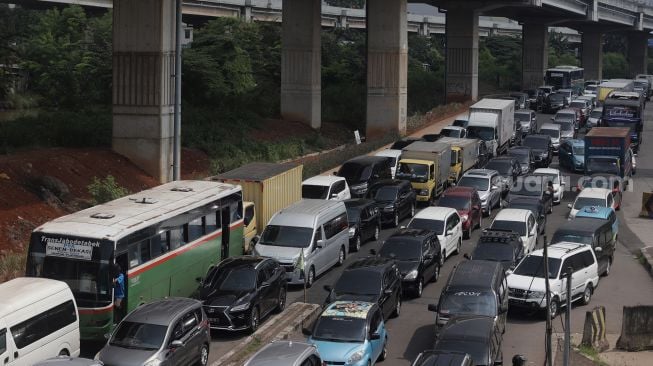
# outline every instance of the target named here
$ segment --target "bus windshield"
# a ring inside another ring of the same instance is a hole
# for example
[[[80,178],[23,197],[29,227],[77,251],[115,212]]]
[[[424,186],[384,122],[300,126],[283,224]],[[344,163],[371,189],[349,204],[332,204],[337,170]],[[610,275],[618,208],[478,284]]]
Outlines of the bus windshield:
[[[73,293],[78,305],[82,307],[95,307],[106,306],[112,302],[112,290],[110,262],[114,249],[113,242],[96,239],[65,236],[35,232],[32,235],[28,254],[26,275],[33,277],[43,277],[66,282]]]

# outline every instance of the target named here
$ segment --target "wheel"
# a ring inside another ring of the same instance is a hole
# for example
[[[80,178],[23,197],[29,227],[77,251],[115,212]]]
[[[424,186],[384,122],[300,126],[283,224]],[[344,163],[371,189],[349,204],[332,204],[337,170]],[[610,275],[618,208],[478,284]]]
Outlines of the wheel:
[[[387,338],[384,342],[383,348],[381,353],[379,356],[378,360],[380,361],[384,361],[387,357]]]
[[[306,284],[307,288],[313,287],[311,286],[313,285],[315,278],[315,271],[313,266],[311,266],[309,270],[308,276],[307,276],[306,280]]]
[[[462,239],[459,239],[459,240],[456,247],[455,252],[456,255],[460,254],[461,250],[462,243]]]
[[[492,205],[489,201],[488,204],[486,212],[486,217],[490,217],[492,213]]]
[[[606,277],[610,274],[611,268],[612,258],[608,258],[608,260],[605,271],[604,270],[603,276],[607,276]]]
[[[591,284],[588,284],[585,289],[583,293],[583,295],[581,299],[581,304],[584,305],[588,305],[591,300],[593,290]]]
[[[277,313],[281,313],[285,308],[287,295],[287,291],[285,287],[282,287],[279,291],[278,297],[278,301],[277,305],[276,310]]]
[[[482,218],[483,216],[481,212],[479,215],[479,217],[478,222],[476,228],[481,229],[482,227]]]
[[[345,250],[342,246],[340,249],[337,265],[338,266],[342,266],[346,258]]]
[[[423,279],[421,278],[419,278],[416,286],[415,293],[415,297],[418,298],[422,296],[423,288]]]
[[[440,265],[438,264],[436,264],[433,276],[432,278],[432,282],[437,282],[439,278],[440,272]]]
[[[361,239],[360,234],[356,234],[355,240],[354,243],[354,248],[353,248],[355,252],[356,252],[360,251],[361,245]]]
[[[470,227],[465,231],[463,235],[464,239],[469,239],[471,237],[472,229],[473,225],[470,224]]]
[[[553,212],[553,204],[552,202],[549,206],[548,214],[552,214]]]
[[[549,306],[551,315],[551,319],[555,318],[559,309],[558,299],[556,298],[552,298]],[[546,312],[545,315],[546,317]]]
[[[434,189],[431,193],[430,199],[429,202],[429,206],[435,206],[436,204],[436,190]]]
[[[442,266],[443,266],[446,259],[446,250],[443,250],[443,251],[440,256],[439,261],[439,265]]]
[[[199,356],[200,355],[199,359],[197,363],[198,366],[205,366],[208,364],[209,350],[208,345],[204,344],[203,344],[200,350]]]
[[[250,316],[250,322],[249,329],[251,333],[255,333],[258,328],[260,320],[259,315],[260,317],[260,312],[257,306],[255,306],[254,308],[253,306]]]
[[[378,241],[380,237],[380,226],[378,225],[376,225],[374,233],[373,238],[374,241]]]
[[[392,314],[390,315],[394,318],[398,317],[400,315],[401,311],[401,294],[398,294],[394,310]]]
[[[410,216],[411,218],[415,216],[415,204],[413,203],[412,202],[410,212]]]
[[[396,212],[394,213],[393,224],[392,222],[393,227],[398,227],[399,225],[399,216],[398,212]]]
[[[67,351],[69,350],[63,349],[59,352],[59,356],[70,356],[69,352]]]

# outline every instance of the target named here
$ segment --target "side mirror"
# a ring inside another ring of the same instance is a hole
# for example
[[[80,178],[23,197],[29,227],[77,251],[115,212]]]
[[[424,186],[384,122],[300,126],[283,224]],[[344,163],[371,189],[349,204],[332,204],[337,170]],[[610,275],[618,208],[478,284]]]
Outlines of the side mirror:
[[[424,255],[424,259],[427,260],[432,260],[433,258],[433,254],[429,253],[428,253]]]
[[[338,198],[338,193],[332,193],[330,197],[333,198]]]
[[[302,328],[302,333],[307,336],[311,336],[312,335],[312,331],[310,329],[306,328]]]
[[[428,304],[428,310],[432,312],[438,312],[438,304]]]
[[[338,171],[334,171],[333,174],[334,176],[338,176]]]
[[[500,188],[498,186],[494,185],[492,187],[491,185],[491,190],[497,190]]]
[[[323,248],[324,244],[324,240],[318,240],[316,244],[316,248]]]
[[[106,333],[103,335],[105,339],[109,340],[111,337],[111,333]]]
[[[370,340],[379,340],[381,338],[380,334],[375,332],[370,335]]]
[[[594,251],[597,253],[601,253],[603,251],[602,247],[598,246],[594,248]]]
[[[447,230],[446,233],[447,236],[452,235],[453,235],[453,229],[449,229],[451,230]]]
[[[170,347],[171,348],[179,348],[185,345],[184,344],[181,340],[175,340],[171,342]]]
[[[332,291],[332,286],[328,285],[324,285],[323,287],[325,291],[330,292]]]
[[[260,237],[261,236],[257,235],[253,237],[251,242],[255,245],[256,244],[260,241]]]
[[[465,259],[470,260],[471,260],[471,257],[468,253],[464,253],[463,256]]]
[[[513,269],[510,269],[506,270],[506,275],[509,275],[513,273]]]
[[[265,288],[270,286],[270,282],[266,281],[265,281],[261,283],[259,287],[261,288]]]
[[[384,289],[384,294],[387,295],[391,295],[393,294],[393,290],[391,289],[386,289],[385,291]]]
[[[405,225],[401,225],[400,228],[402,229],[406,229],[406,226]]]
[[[570,203],[566,206],[570,209],[572,208],[572,204]]]

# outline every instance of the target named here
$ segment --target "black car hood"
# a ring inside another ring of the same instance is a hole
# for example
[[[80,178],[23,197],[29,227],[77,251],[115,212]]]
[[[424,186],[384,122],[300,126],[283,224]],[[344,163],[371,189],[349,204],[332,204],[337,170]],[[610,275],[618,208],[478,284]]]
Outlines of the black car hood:
[[[231,291],[227,292],[223,291],[214,291],[205,295],[201,294],[201,298],[205,305],[214,306],[229,306],[233,305],[236,301],[245,296],[251,293],[250,291]]]
[[[339,294],[336,293],[334,302],[335,301],[359,301],[375,303],[378,302],[379,296],[377,295],[349,294],[351,293]]]
[[[375,201],[374,205],[378,207],[384,207],[388,205],[394,204],[397,202],[393,200],[388,200],[386,201]]]
[[[410,271],[418,269],[419,265],[419,261],[397,261],[397,265],[402,275],[402,276],[410,272]]]
[[[539,155],[543,153],[545,153],[548,151],[544,149],[532,148],[531,148],[534,155]]]

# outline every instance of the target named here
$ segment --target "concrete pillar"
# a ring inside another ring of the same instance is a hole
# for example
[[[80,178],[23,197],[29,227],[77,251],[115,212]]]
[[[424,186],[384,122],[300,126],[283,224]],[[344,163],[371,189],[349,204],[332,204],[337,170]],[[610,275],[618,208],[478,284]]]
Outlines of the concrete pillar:
[[[367,55],[367,110],[366,137],[371,138],[379,137],[390,132],[396,132],[402,135],[406,132],[407,98],[407,57],[408,51],[407,28],[407,0],[373,0],[367,2]]]
[[[584,31],[582,34],[582,56],[581,54],[582,66],[584,69],[584,78],[587,80],[602,80],[603,55],[603,51],[602,47],[603,43],[603,34],[599,31]]]
[[[630,76],[634,77],[638,74],[647,74],[647,61],[648,57],[647,53],[648,49],[648,41],[649,35],[644,32],[634,32],[628,34],[628,59]]]
[[[315,129],[321,128],[321,8],[321,0],[283,0],[282,33],[281,97],[281,114],[284,119],[303,122]]]
[[[533,89],[544,84],[544,75],[548,65],[548,45],[549,41],[548,26],[540,23],[524,23],[522,30],[522,89]]]
[[[113,133],[112,146],[115,151],[125,156],[160,182],[166,182],[172,180],[173,122],[174,88],[175,0],[113,0]]]
[[[478,41],[479,35],[478,28],[479,20],[478,13],[473,10],[453,8],[446,11],[446,96],[447,102],[462,102],[471,100],[476,101],[478,98]]]

